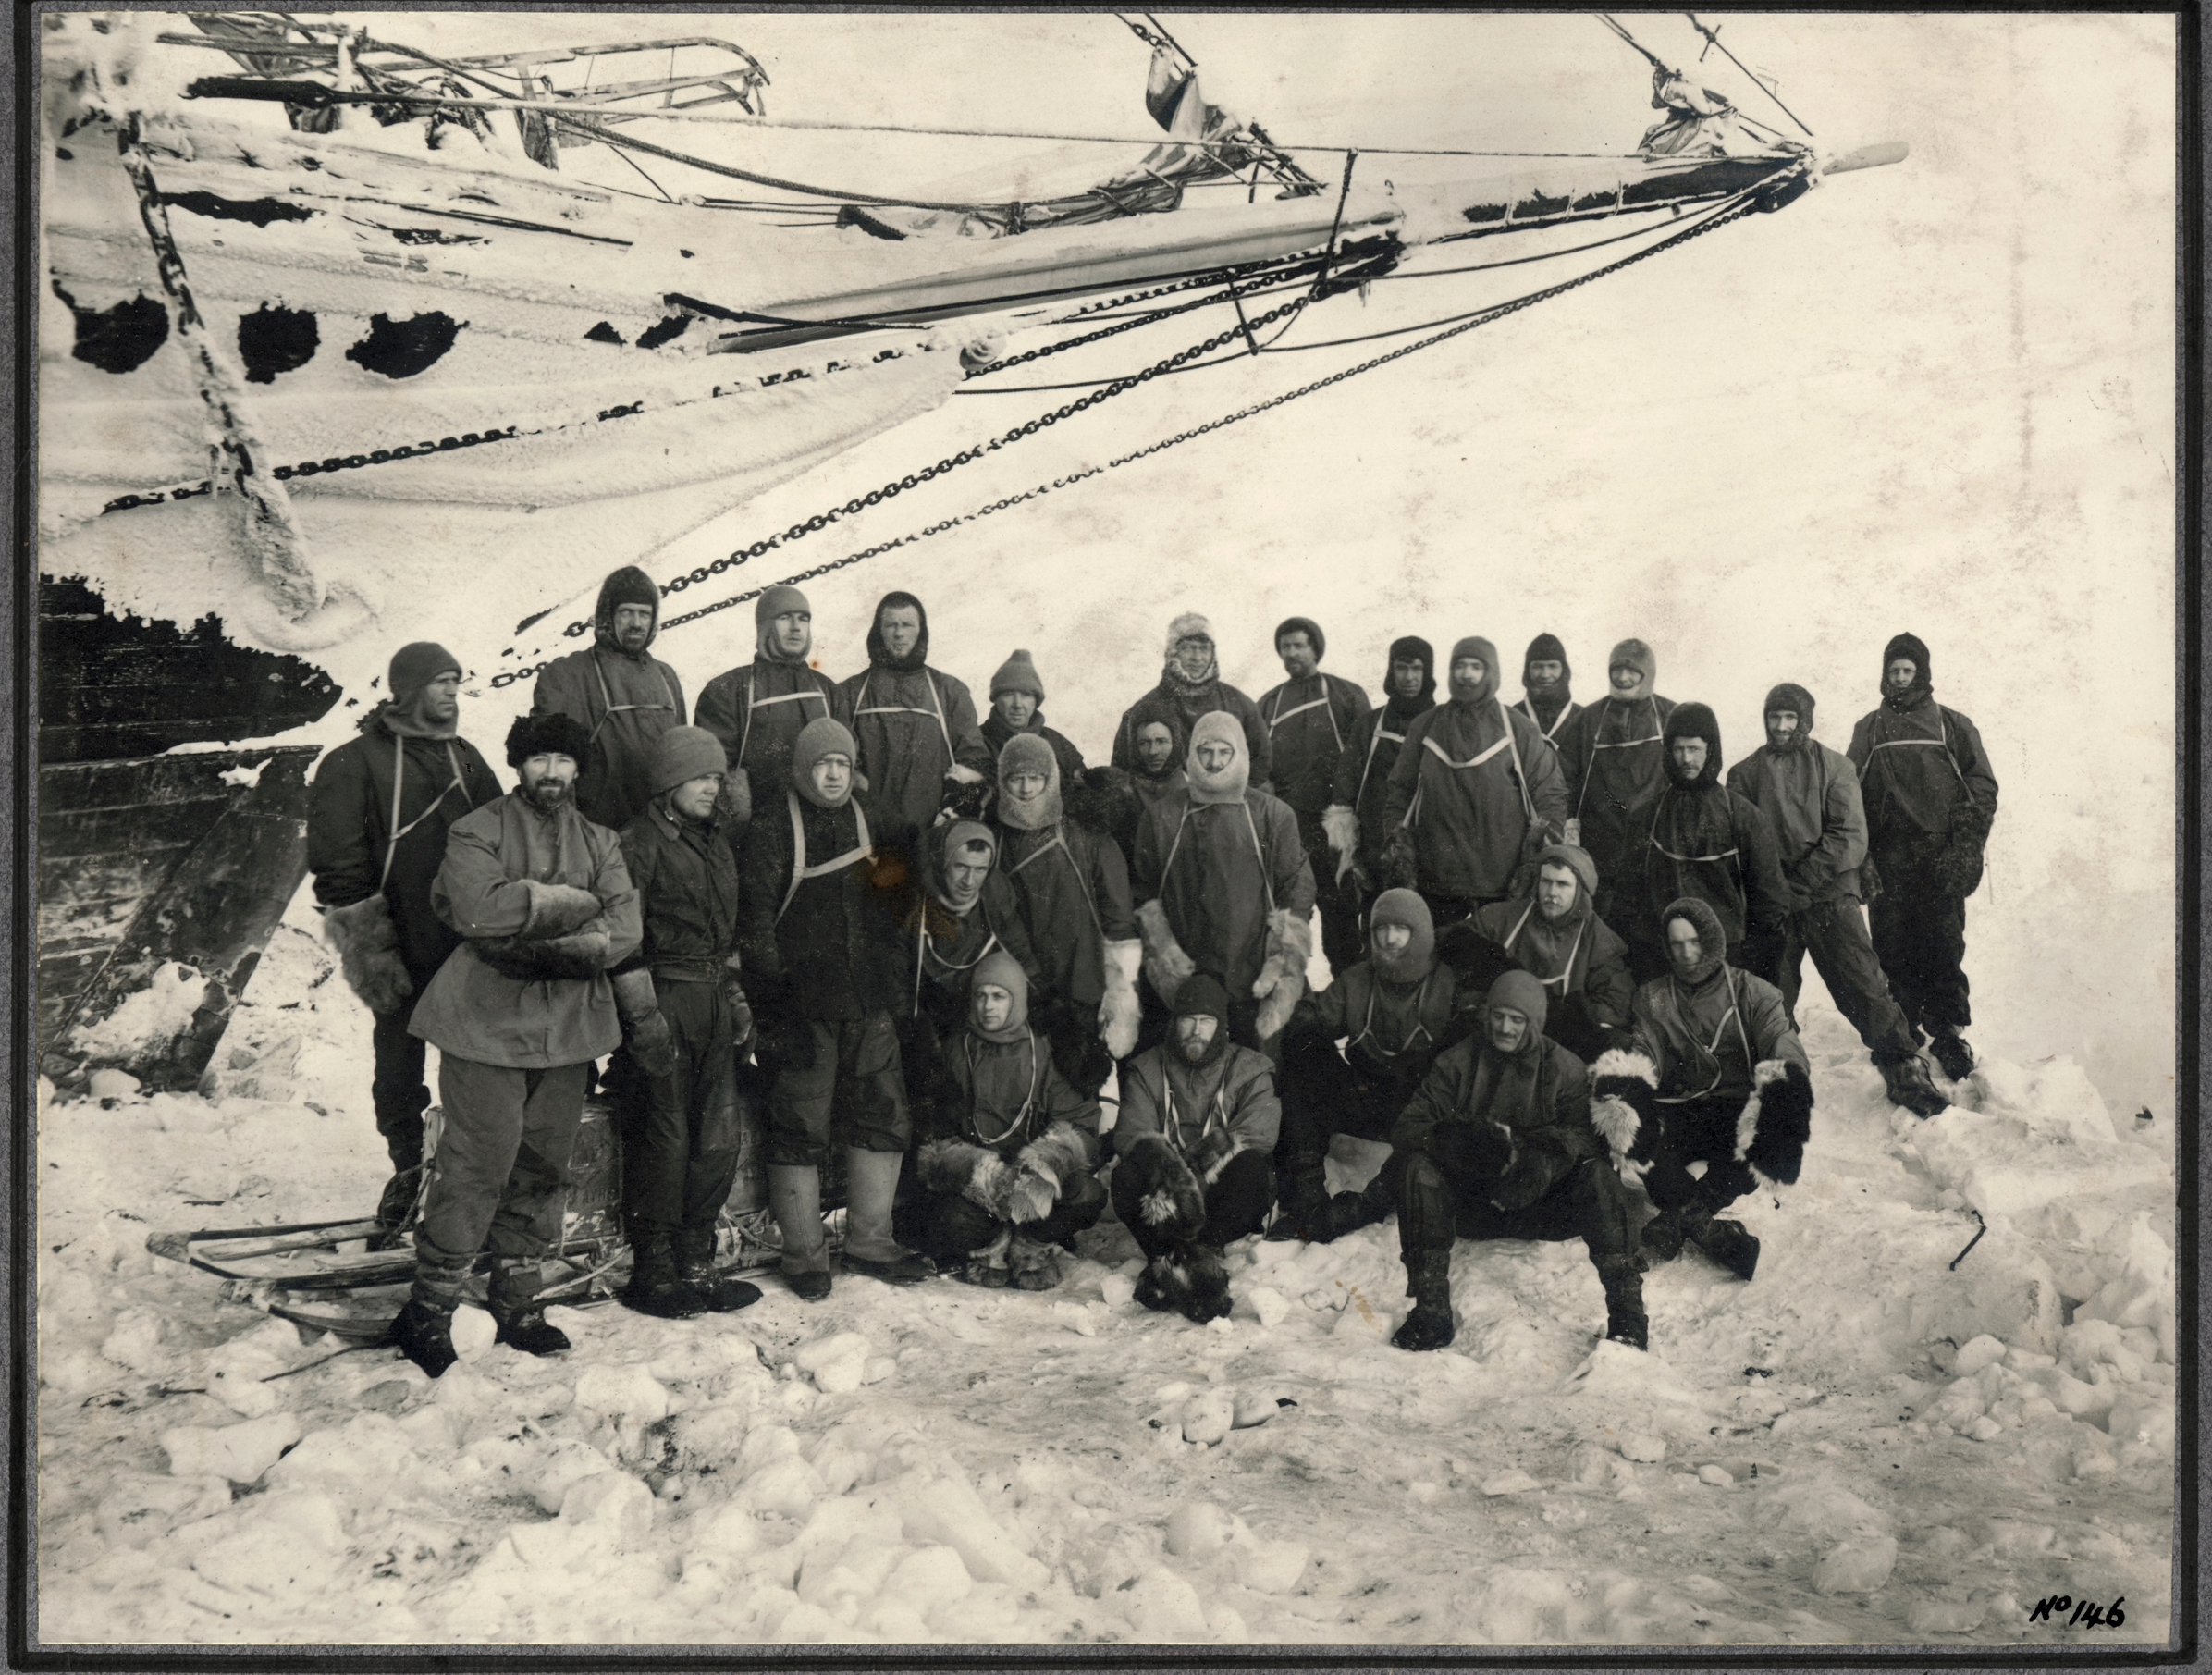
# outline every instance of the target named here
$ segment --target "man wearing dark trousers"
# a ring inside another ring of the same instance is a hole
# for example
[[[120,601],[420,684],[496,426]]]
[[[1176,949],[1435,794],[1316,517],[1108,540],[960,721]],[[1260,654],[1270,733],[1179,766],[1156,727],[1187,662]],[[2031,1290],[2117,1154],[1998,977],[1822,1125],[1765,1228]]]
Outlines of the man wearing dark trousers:
[[[475,747],[458,735],[459,660],[439,646],[424,641],[401,647],[387,670],[389,698],[361,720],[360,736],[331,752],[316,769],[308,827],[308,858],[326,937],[339,952],[345,979],[373,1014],[373,1107],[394,1169],[375,1212],[388,1240],[407,1220],[420,1194],[424,1111],[430,1102],[424,1041],[408,1029],[423,991],[461,940],[433,908],[432,893],[452,823],[501,795],[498,781]]]
[[[1363,687],[1319,669],[1327,644],[1321,627],[1309,618],[1292,617],[1276,629],[1275,647],[1289,678],[1259,699],[1260,714],[1269,729],[1274,784],[1278,797],[1292,809],[1316,883],[1323,949],[1333,973],[1342,973],[1361,957],[1358,887],[1340,888],[1324,823],[1340,759],[1373,708]]]

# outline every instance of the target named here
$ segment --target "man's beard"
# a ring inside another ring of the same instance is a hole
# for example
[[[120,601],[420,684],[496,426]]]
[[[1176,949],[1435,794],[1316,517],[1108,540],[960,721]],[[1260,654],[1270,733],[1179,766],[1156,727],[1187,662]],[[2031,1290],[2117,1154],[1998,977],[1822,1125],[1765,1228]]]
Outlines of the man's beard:
[[[567,782],[544,779],[529,789],[528,795],[534,806],[543,811],[550,811],[561,806],[570,797],[571,788]]]
[[[1228,1038],[1225,1030],[1219,1030],[1202,1044],[1189,1041],[1179,1041],[1176,1045],[1186,1065],[1196,1067],[1202,1066],[1215,1059],[1226,1048]]]
[[[1563,905],[1555,908],[1540,900],[1538,904],[1539,917],[1548,924],[1563,923],[1572,917],[1577,904],[1571,900]]]

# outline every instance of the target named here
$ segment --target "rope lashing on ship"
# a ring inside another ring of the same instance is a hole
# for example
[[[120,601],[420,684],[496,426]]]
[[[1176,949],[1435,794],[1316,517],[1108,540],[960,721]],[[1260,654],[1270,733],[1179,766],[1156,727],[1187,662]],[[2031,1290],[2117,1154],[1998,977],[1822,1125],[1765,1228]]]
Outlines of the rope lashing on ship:
[[[770,584],[662,621],[663,633],[757,597],[771,585],[794,585],[934,536],[1192,441],[1435,346],[1603,277],[1753,213],[1761,206],[1755,194],[1745,198],[1691,227],[1681,228],[1664,241],[1596,270],[1513,302],[1434,334],[1111,460],[849,555]],[[513,672],[493,675],[491,684],[500,687],[536,674],[544,664]],[[723,565],[743,562],[746,555],[733,554]]]
[[[1813,132],[1779,97],[1768,81],[1743,64],[1719,38],[1719,28],[1703,25],[1693,12],[1685,12],[1685,16],[1693,27],[1707,42],[1707,50],[1715,47],[1750,80],[1761,88],[1773,102],[1809,139],[1813,137]],[[1699,58],[1702,63],[1705,54],[1702,51]]]

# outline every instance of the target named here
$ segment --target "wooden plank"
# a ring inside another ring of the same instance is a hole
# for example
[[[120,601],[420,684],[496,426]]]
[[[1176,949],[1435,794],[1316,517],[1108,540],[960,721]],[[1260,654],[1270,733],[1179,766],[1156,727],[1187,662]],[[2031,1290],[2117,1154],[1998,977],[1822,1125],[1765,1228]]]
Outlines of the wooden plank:
[[[80,811],[105,807],[217,797],[229,801],[238,788],[221,780],[222,774],[241,765],[250,766],[270,755],[272,746],[252,748],[142,755],[99,760],[58,763],[42,757],[40,788],[42,817],[49,810]]]
[[[40,823],[41,858],[60,860],[122,855],[141,847],[159,847],[185,854],[197,844],[237,801],[237,788],[227,787],[225,797],[117,806],[42,816]]]

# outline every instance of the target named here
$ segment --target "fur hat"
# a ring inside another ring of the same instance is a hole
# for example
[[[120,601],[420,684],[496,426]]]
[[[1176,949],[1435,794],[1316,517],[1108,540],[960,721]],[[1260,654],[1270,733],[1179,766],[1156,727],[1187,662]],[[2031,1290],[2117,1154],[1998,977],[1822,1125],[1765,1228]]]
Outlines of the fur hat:
[[[1700,897],[1684,896],[1670,902],[1661,914],[1659,926],[1663,943],[1666,939],[1668,924],[1677,919],[1686,920],[1696,928],[1701,945],[1701,961],[1686,980],[1700,984],[1722,965],[1726,953],[1726,935],[1715,910]]]
[[[1194,637],[1204,638],[1210,644],[1213,638],[1209,618],[1195,612],[1183,612],[1174,617],[1170,622],[1163,656],[1172,659],[1178,645],[1183,639]]]
[[[1889,665],[1899,659],[1909,659],[1916,665],[1918,684],[1925,684],[1933,683],[1929,651],[1924,643],[1911,633],[1899,633],[1887,643],[1883,655],[1883,668],[1885,678]]]
[[[1186,979],[1176,991],[1173,1009],[1174,1017],[1210,1016],[1217,1020],[1225,1030],[1228,1023],[1229,1003],[1226,991],[1220,978],[1210,972],[1201,970]]]
[[[656,795],[699,778],[728,773],[726,752],[717,735],[697,726],[681,726],[667,730],[655,741],[649,762],[649,789]]]
[[[1029,651],[1016,648],[991,677],[988,696],[994,699],[1002,693],[1010,691],[1027,693],[1041,706],[1047,695]]]
[[[1676,739],[1690,737],[1702,739],[1707,746],[1706,760],[1697,779],[1690,783],[1700,785],[1713,784],[1718,780],[1723,759],[1721,737],[1716,717],[1709,706],[1697,702],[1688,702],[1677,706],[1666,720],[1663,733],[1663,751],[1667,753],[1669,776],[1673,775],[1671,747]]]
[[[1806,688],[1792,683],[1781,683],[1771,688],[1764,701],[1762,716],[1782,710],[1794,712],[1799,720],[1798,733],[1800,737],[1810,735],[1813,728],[1815,700]]]
[[[832,717],[822,716],[805,724],[793,743],[792,763],[792,782],[804,798],[818,807],[842,807],[850,800],[851,791],[836,804],[824,804],[812,778],[812,770],[821,758],[833,754],[843,754],[857,769],[857,749],[851,731]]]
[[[1612,670],[1625,665],[1638,671],[1641,677],[1640,684],[1634,691],[1624,695],[1609,689],[1609,696],[1636,699],[1653,696],[1655,690],[1656,675],[1655,657],[1649,645],[1638,639],[1628,638],[1617,643],[1612,649],[1607,661],[1608,683]]]
[[[595,613],[595,626],[599,638],[609,645],[614,644],[614,623],[617,608],[623,605],[642,605],[649,608],[653,613],[645,643],[648,649],[657,633],[661,596],[658,588],[646,573],[636,566],[624,566],[609,573],[603,581]]]
[[[540,715],[527,715],[516,718],[506,738],[506,757],[509,767],[520,769],[525,761],[541,755],[562,755],[575,762],[581,774],[590,751],[591,734],[582,722],[565,714],[555,712]]]
[[[415,642],[402,647],[392,658],[387,671],[387,691],[391,702],[403,707],[423,688],[447,671],[459,676],[463,672],[461,661],[441,646],[432,642]]]
[[[1326,638],[1319,625],[1309,618],[1295,615],[1281,622],[1274,631],[1273,642],[1278,647],[1285,634],[1296,632],[1305,632],[1314,651],[1317,664],[1325,654]]]

